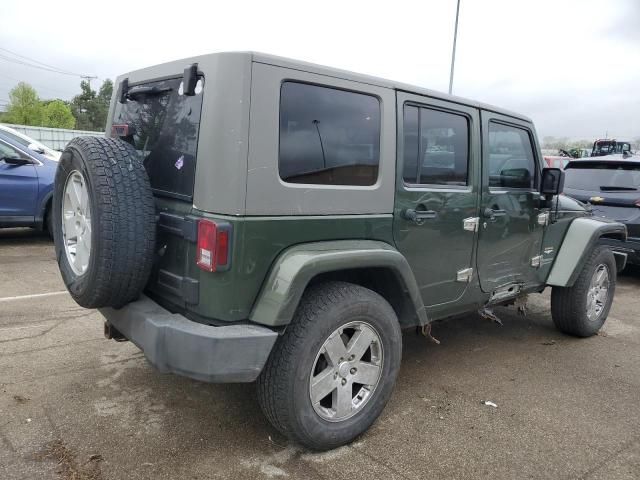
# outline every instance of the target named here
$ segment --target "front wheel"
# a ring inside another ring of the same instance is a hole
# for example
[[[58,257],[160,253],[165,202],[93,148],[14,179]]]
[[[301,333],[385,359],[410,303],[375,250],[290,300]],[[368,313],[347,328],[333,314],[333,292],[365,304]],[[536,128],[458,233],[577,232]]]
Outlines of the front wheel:
[[[272,424],[285,435],[311,449],[324,450],[338,447],[351,441],[368,429],[380,414],[390,397],[400,366],[402,343],[400,327],[394,311],[387,301],[375,292],[357,285],[341,282],[330,282],[311,287],[304,295],[294,319],[278,342],[258,380],[258,397],[263,411]]]
[[[572,287],[554,287],[552,291],[551,304],[552,318],[557,328],[561,331],[568,334],[581,337],[588,337],[597,333],[603,325],[608,315],[612,304],[615,291],[617,271],[615,259],[610,249],[604,245],[595,248],[585,263],[582,271]]]

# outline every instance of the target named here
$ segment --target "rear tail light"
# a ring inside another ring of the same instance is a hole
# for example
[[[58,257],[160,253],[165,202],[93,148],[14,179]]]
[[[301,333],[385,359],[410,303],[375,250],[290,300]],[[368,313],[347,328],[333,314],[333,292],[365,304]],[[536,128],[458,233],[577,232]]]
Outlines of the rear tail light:
[[[212,272],[228,270],[230,262],[230,241],[231,225],[227,223],[219,223],[205,219],[200,219],[198,223],[196,262],[199,268],[205,271]]]

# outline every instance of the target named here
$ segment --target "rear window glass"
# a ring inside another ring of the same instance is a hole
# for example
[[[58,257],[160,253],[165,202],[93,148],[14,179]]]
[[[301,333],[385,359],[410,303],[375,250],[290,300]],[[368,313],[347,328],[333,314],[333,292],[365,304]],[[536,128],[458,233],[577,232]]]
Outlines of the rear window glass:
[[[469,147],[468,136],[468,120],[464,116],[441,111],[413,106],[404,106],[404,154],[403,177],[406,184],[426,184],[463,186],[467,184]]]
[[[293,82],[284,82],[281,88],[280,120],[279,172],[281,179],[289,183],[336,185],[373,185],[377,180],[380,155],[380,135],[381,125],[379,100],[373,96],[331,88]]]
[[[565,171],[565,188],[580,190],[587,190],[596,191],[602,189],[631,188],[635,189],[640,187],[640,164],[622,164],[618,163],[602,164],[597,164],[589,162],[583,164],[577,163],[570,164]]]
[[[202,78],[194,96],[186,96],[181,94],[182,77],[151,82],[129,87],[129,99],[123,104],[117,101],[114,112],[113,125],[128,125],[130,134],[123,138],[132,144],[142,156],[154,192],[185,199],[191,199],[193,192],[198,137],[202,104]]]

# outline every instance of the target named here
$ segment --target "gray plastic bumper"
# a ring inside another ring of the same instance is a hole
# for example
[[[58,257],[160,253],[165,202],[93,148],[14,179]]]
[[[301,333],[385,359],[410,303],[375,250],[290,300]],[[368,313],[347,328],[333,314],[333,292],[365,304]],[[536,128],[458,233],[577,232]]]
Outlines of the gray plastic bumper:
[[[143,351],[148,361],[162,372],[170,372],[207,382],[250,382],[255,380],[261,371],[274,344],[278,333],[262,326],[246,325],[210,326],[191,321],[182,315],[171,313],[144,295],[137,301],[131,303],[120,309],[104,308],[99,310],[108,322]]]

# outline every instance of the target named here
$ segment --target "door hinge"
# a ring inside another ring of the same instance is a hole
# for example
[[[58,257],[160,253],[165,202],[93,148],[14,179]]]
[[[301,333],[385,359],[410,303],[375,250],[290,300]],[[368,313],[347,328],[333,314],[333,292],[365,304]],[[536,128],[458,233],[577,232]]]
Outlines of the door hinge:
[[[463,219],[463,229],[466,231],[476,232],[478,231],[479,221],[479,217],[471,217]]]
[[[531,258],[531,266],[535,268],[537,268],[540,266],[542,258],[542,255],[538,255]]]
[[[471,281],[473,274],[473,268],[466,268],[458,271],[457,272],[456,282],[468,283]]]
[[[540,226],[544,226],[548,225],[550,216],[548,212],[543,212],[538,215],[537,220],[537,221]]]

